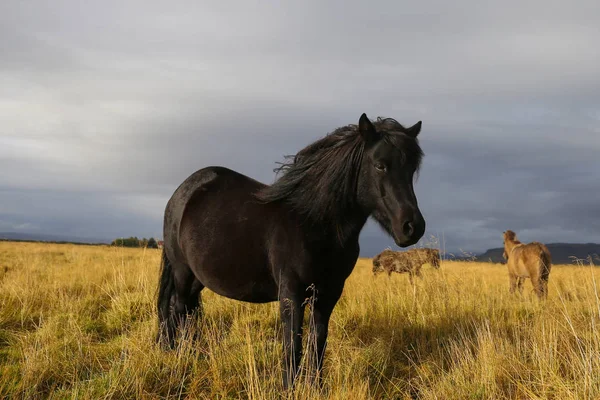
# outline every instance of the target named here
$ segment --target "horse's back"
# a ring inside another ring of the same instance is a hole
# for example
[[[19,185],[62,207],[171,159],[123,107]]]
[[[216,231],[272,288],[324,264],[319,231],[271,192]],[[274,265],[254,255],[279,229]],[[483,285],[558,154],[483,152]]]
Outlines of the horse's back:
[[[274,284],[268,265],[265,232],[269,229],[270,207],[259,203],[253,195],[265,185],[242,174],[223,167],[208,167],[195,172],[183,182],[170,199],[165,212],[165,247],[168,256],[188,266],[203,285],[222,295],[242,300],[261,301],[270,301],[274,295]]]
[[[549,258],[549,251],[544,244],[537,242],[534,242],[526,244],[522,244],[515,248],[509,258],[509,264],[512,258],[513,271],[517,276],[528,277],[537,279],[544,272],[540,270],[541,264],[546,264]]]
[[[394,272],[401,273],[410,272],[412,269],[412,264],[410,255],[406,252],[393,252],[390,258],[390,263],[391,267]]]
[[[245,188],[255,190],[267,186],[245,175],[227,168],[218,166],[211,166],[199,170],[194,173],[184,180],[180,186],[176,190],[169,201],[168,208],[173,201],[186,203],[203,192],[208,192],[212,189],[217,189],[229,186],[234,185],[241,189]]]
[[[165,209],[163,231],[166,248],[174,248],[178,247],[180,229],[184,213],[193,200],[198,200],[205,193],[209,193],[223,185],[223,181],[233,178],[241,181],[245,180],[254,183],[255,187],[260,187],[261,184],[243,175],[229,169],[222,167],[206,167],[195,172],[183,181],[175,191],[169,200]]]

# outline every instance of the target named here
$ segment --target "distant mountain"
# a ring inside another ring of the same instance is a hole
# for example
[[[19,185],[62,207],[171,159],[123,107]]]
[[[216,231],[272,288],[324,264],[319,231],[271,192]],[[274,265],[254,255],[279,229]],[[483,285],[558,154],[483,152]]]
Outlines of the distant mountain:
[[[0,240],[10,240],[33,241],[58,242],[85,243],[95,244],[102,243],[102,244],[111,243],[111,239],[90,237],[84,237],[65,235],[40,234],[32,233],[8,232],[0,232]]]
[[[571,243],[551,243],[546,245],[551,253],[553,264],[570,264],[575,262],[573,258],[579,259],[587,261],[588,257],[592,257],[595,264],[600,265],[600,244],[590,243],[585,244]],[[485,253],[476,256],[477,261],[498,263],[506,261],[502,258],[503,248],[495,248],[487,250]]]

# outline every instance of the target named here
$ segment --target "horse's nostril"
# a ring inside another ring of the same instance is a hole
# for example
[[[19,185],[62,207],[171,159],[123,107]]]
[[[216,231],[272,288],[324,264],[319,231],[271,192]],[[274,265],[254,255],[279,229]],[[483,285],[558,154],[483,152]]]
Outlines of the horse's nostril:
[[[403,235],[411,237],[414,232],[414,226],[412,222],[410,221],[408,221],[404,223],[402,228],[403,230]]]

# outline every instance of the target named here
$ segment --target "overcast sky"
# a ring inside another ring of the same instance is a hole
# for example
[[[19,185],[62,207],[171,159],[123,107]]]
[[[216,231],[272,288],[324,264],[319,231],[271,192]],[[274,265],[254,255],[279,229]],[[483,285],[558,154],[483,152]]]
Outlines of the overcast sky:
[[[425,239],[439,237],[445,250],[478,252],[502,245],[502,230],[512,229],[525,241],[600,242],[600,1],[463,1],[459,2],[347,1],[216,1],[212,2],[82,1],[29,2],[8,0],[0,2],[0,232],[51,233],[87,237],[162,236],[162,215],[169,196],[188,175],[207,165],[224,165],[267,183],[273,182],[276,163],[339,126],[357,122],[361,114],[392,117],[409,126],[422,119],[421,144],[426,155],[415,190],[428,227]],[[370,222],[362,234],[363,255],[371,255],[394,243]]]

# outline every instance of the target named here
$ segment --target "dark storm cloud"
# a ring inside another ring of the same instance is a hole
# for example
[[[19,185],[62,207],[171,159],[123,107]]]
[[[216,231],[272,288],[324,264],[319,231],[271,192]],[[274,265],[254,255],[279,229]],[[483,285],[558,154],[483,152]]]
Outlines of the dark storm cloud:
[[[132,234],[147,236],[160,234],[163,208],[172,191],[192,172],[206,165],[224,165],[270,183],[276,162],[339,126],[356,122],[360,114],[391,116],[408,125],[423,119],[422,145],[426,155],[416,191],[429,228],[425,239],[435,234],[446,249],[478,251],[501,244],[500,232],[512,228],[525,240],[562,241],[600,241],[600,172],[596,161],[600,152],[600,54],[598,50],[600,7],[596,1],[565,2],[431,2],[415,4],[392,2],[307,2],[266,6],[242,2],[224,2],[207,5],[190,2],[158,6],[144,2],[106,2],[94,4],[60,1],[32,7],[25,2],[5,2],[0,5],[0,200],[0,229],[115,237]],[[363,254],[369,255],[393,243],[371,222],[362,235]]]

